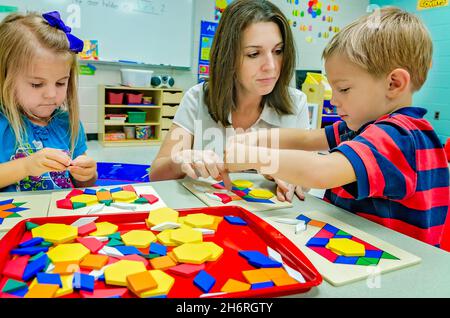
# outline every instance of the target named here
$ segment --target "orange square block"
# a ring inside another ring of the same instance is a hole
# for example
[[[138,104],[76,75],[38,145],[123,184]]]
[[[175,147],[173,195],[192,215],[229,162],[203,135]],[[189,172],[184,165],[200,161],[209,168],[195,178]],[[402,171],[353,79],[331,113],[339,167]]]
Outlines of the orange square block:
[[[228,279],[226,283],[223,286],[220,291],[223,292],[229,292],[227,293],[235,292],[246,291],[250,289],[251,287],[251,285],[243,282],[232,279]]]
[[[135,294],[139,294],[145,291],[156,288],[158,285],[157,283],[152,276],[148,271],[132,274],[127,276],[127,280],[128,286]]]
[[[149,260],[151,264],[154,269],[159,269],[164,270],[174,266],[177,265],[171,257],[167,256],[164,256],[155,258]]]
[[[100,269],[104,266],[105,266],[108,261],[109,257],[107,255],[93,254],[89,254],[84,258],[80,264],[80,267],[84,268],[95,269]]]
[[[53,273],[57,274],[66,275],[71,274],[75,272],[78,272],[80,268],[79,264],[75,262],[59,262],[54,264],[55,268],[53,269]]]
[[[220,222],[222,222],[223,218],[223,217],[218,216],[214,216],[214,223],[209,227],[207,228],[217,231],[218,225],[219,227]]]
[[[35,284],[34,286],[30,288],[26,295],[23,297],[28,298],[53,298],[56,292],[59,288],[59,286],[55,284]]]
[[[256,269],[258,270],[252,270],[242,271],[242,273],[246,279],[250,284],[265,282],[271,281],[270,277],[261,269]]]
[[[97,193],[96,193],[98,201],[108,200],[112,200],[112,197],[110,192],[108,191],[97,191]]]
[[[323,228],[326,224],[325,222],[314,220],[312,220],[308,222],[308,225],[316,227]]]
[[[272,279],[273,283],[277,286],[283,286],[287,285],[296,284],[298,283],[295,279],[288,275],[289,276],[283,276],[275,277]]]

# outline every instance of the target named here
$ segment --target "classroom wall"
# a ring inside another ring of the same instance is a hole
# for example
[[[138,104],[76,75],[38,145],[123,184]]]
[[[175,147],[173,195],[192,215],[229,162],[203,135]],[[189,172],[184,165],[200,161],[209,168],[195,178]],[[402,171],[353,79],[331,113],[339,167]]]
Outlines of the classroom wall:
[[[420,91],[415,95],[414,100],[415,105],[423,107],[428,110],[426,117],[431,123],[438,134],[443,144],[450,136],[450,37],[449,33],[450,27],[450,6],[443,7],[424,10],[416,10],[417,0],[371,0],[371,3],[381,6],[390,5],[394,5],[418,15],[426,25],[430,32],[433,42],[434,49],[433,58],[433,65],[428,75],[427,81]],[[435,119],[435,112],[439,112],[439,119]]]
[[[343,27],[364,13],[370,0],[328,0],[322,1],[322,14],[313,20],[307,12],[302,18],[294,13],[296,9],[303,10],[307,7],[307,1],[289,0],[272,0],[272,2],[279,6],[289,20],[297,22],[297,27],[292,29],[296,43],[298,55],[297,69],[323,69],[321,54],[323,49],[334,33],[330,31],[329,38],[319,37],[317,33],[325,31],[331,26]],[[95,76],[80,76],[80,94],[81,118],[87,133],[97,133],[98,111],[98,84],[117,85],[120,81],[120,68],[128,66],[108,65],[97,65],[97,70]],[[154,69],[155,74],[168,74],[174,77],[176,82],[176,87],[186,90],[197,83],[197,76],[200,24],[202,20],[214,21],[215,0],[194,0],[194,43],[192,55],[192,70]],[[328,5],[339,5],[339,10],[335,12],[326,10]],[[312,28],[312,31],[301,31],[299,26],[303,24]],[[323,16],[333,16],[333,21],[329,23],[322,21]],[[291,85],[296,85],[294,78]]]

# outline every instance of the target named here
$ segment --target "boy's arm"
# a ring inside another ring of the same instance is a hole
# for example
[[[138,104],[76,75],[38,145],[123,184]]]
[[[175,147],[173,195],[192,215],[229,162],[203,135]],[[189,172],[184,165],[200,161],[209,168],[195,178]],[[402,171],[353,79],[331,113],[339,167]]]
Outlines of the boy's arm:
[[[0,164],[0,189],[8,186],[26,178],[30,174],[28,174],[26,162],[27,158],[22,158],[14,160],[4,163]]]
[[[299,149],[313,151],[328,150],[329,147],[325,132],[325,129],[318,129],[308,130],[302,129],[284,128],[279,129],[280,139],[280,149]]]
[[[268,174],[272,176],[283,180],[289,183],[312,188],[324,189],[338,187],[356,181],[356,174],[350,162],[343,154],[336,152],[326,155],[320,155],[316,153],[301,150],[273,149],[258,147],[249,147],[243,144],[235,144],[227,148],[226,159],[226,166],[229,171],[240,171],[248,169],[255,169],[264,174]]]
[[[327,150],[330,148],[329,147],[325,132],[325,129],[318,129],[310,130],[290,128],[274,128],[272,129],[261,129],[249,133],[237,134],[229,138],[229,142],[233,143],[235,142],[245,144],[249,146],[255,146],[271,148],[286,149],[300,149],[312,151]]]

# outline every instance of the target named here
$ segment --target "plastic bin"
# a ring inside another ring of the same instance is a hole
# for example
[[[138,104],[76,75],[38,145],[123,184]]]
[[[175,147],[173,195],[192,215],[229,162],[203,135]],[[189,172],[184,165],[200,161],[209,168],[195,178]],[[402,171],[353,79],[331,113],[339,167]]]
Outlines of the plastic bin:
[[[146,120],[146,112],[136,111],[129,111],[128,114],[128,122],[131,123],[144,123]]]
[[[120,69],[121,73],[121,84],[126,86],[137,87],[151,87],[151,80],[153,72],[153,71],[146,70],[128,69]]]
[[[143,93],[137,94],[131,93],[127,93],[126,95],[127,99],[127,103],[130,104],[142,104]]]
[[[179,216],[184,217],[201,213],[220,218],[230,215],[239,217],[246,222],[247,226],[238,226],[230,224],[225,220],[221,221],[215,234],[207,239],[222,247],[224,251],[218,260],[206,262],[208,273],[215,278],[217,282],[206,297],[211,298],[243,298],[276,297],[306,292],[322,283],[322,277],[314,266],[298,247],[277,230],[261,218],[242,208],[235,206],[225,206],[184,209],[178,210]],[[236,251],[245,250],[254,250],[266,253],[268,245],[280,255],[284,263],[300,272],[305,279],[305,282],[281,286],[273,286],[223,294],[218,293],[225,282],[230,278],[242,277],[242,271],[254,268]],[[8,278],[3,271],[6,265],[14,256],[10,254],[11,250],[17,248],[18,244],[30,238],[31,234],[26,227],[26,221],[39,225],[50,223],[56,223],[69,225],[81,218],[80,214],[72,216],[73,212],[65,216],[33,218],[23,220],[9,231],[0,242],[0,280],[4,281]],[[148,212],[124,213],[97,214],[96,223],[108,222],[118,226],[121,231],[142,230],[149,231],[145,221],[148,217]],[[193,278],[169,273],[174,279],[174,283],[166,297],[173,298],[199,298],[204,292],[192,283]],[[93,290],[108,290],[117,289],[117,286],[96,282]],[[64,297],[71,298],[82,297],[82,295],[89,295],[93,293],[74,289],[70,294]],[[136,296],[130,291],[123,295],[127,298]],[[146,270],[154,269],[150,265],[146,265]],[[174,247],[168,247],[169,253]],[[0,297],[6,295],[0,293]],[[58,299],[53,300],[57,303]]]
[[[115,93],[110,91],[108,92],[107,93],[107,98],[108,104],[114,105],[118,105],[123,104],[124,97],[124,93],[123,92],[119,93]]]

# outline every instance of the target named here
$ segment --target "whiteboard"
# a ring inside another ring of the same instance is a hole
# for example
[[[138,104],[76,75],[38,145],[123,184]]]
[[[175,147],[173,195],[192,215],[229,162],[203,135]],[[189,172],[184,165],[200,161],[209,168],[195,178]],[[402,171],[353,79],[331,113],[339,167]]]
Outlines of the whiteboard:
[[[62,18],[66,24],[72,28],[72,34],[83,40],[98,40],[99,59],[107,61],[114,61],[123,60],[149,64],[182,67],[191,67],[193,46],[193,0],[8,0],[0,0],[0,4],[16,6],[20,12],[31,11],[36,11],[41,13],[51,11],[59,11]]]

